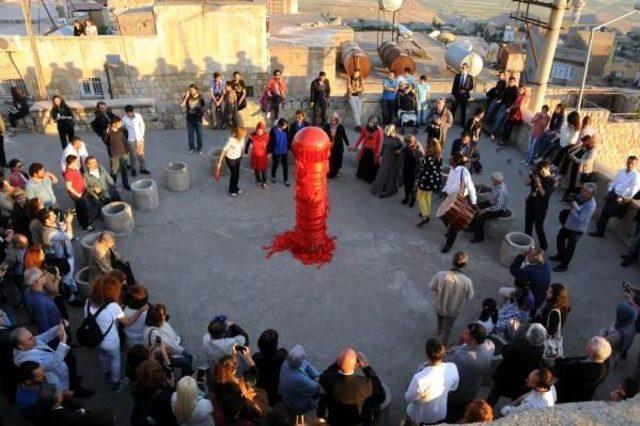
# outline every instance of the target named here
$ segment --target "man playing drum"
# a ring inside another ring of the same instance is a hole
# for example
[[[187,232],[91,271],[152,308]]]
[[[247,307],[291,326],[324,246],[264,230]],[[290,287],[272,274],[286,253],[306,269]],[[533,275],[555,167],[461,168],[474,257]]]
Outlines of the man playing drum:
[[[458,231],[464,229],[468,226],[475,216],[477,199],[475,187],[469,171],[465,166],[465,162],[466,158],[460,153],[455,153],[451,159],[452,167],[443,190],[448,195],[438,209],[437,216],[443,220],[447,226],[446,241],[445,245],[440,252],[445,253],[449,252],[455,241]]]

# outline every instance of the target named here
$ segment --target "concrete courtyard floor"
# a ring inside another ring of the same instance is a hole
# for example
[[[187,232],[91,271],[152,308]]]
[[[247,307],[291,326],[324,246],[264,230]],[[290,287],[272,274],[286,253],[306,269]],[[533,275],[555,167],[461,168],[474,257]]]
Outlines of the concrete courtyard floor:
[[[489,238],[482,244],[470,245],[470,234],[461,233],[452,253],[441,254],[444,226],[435,219],[422,229],[416,228],[417,210],[400,205],[401,194],[383,200],[370,195],[368,186],[355,178],[353,154],[346,154],[341,177],[329,183],[331,203],[329,231],[337,237],[333,261],[320,268],[304,266],[287,253],[278,254],[266,261],[264,248],[275,235],[294,226],[293,187],[286,189],[281,180],[264,191],[255,187],[252,172],[243,167],[240,185],[245,192],[235,200],[227,195],[227,180],[216,183],[211,174],[211,158],[207,155],[187,155],[185,129],[147,132],[147,162],[160,191],[160,208],[149,213],[135,212],[135,231],[117,242],[122,253],[132,262],[137,279],[147,284],[153,301],[167,304],[173,326],[183,337],[185,347],[196,356],[195,366],[204,363],[200,343],[210,318],[223,313],[249,331],[252,351],[259,334],[266,328],[278,329],[283,347],[303,344],[313,365],[320,370],[329,365],[343,346],[351,345],[364,352],[381,378],[392,390],[392,402],[379,424],[396,425],[404,414],[404,393],[418,363],[424,359],[424,341],[435,334],[436,315],[429,301],[428,282],[435,272],[449,268],[454,251],[467,250],[471,258],[465,273],[472,278],[477,296],[465,307],[454,328],[455,336],[466,323],[477,318],[483,298],[496,297],[498,288],[512,281],[509,271],[497,262],[501,241]],[[587,340],[614,319],[616,303],[623,299],[621,281],[638,281],[639,268],[620,268],[618,255],[626,250],[624,245],[612,237],[596,240],[585,235],[580,242],[569,272],[553,274],[553,281],[568,285],[573,308],[564,332],[565,355],[580,356]],[[485,139],[480,147],[486,172],[473,181],[487,184],[492,170],[503,171],[511,194],[510,205],[517,214],[511,230],[522,231],[526,168],[520,165],[521,153],[510,147],[496,153],[496,145]],[[97,396],[86,401],[87,407],[109,407],[116,411],[121,426],[127,424],[132,402],[127,389],[114,396],[103,383],[95,351],[81,348],[76,349],[85,386],[98,390]],[[57,136],[21,133],[6,144],[7,158],[20,158],[26,165],[40,160],[59,176],[60,145]],[[165,190],[163,167],[174,160],[189,164],[191,188],[181,194]],[[602,398],[635,368],[638,351],[637,343],[626,360],[616,367],[597,394]],[[547,222],[550,254],[554,254],[561,195],[555,193]],[[89,151],[107,165],[105,148],[93,133],[83,134]],[[227,132],[205,131],[205,151],[222,146]],[[61,184],[56,189],[61,205],[70,204]],[[15,412],[1,408],[9,424],[15,424]],[[444,153],[449,153],[451,140],[460,130],[454,127]],[[79,309],[73,309],[76,327],[79,323]],[[131,202],[131,194],[125,192],[124,198]],[[355,141],[355,132],[348,134]]]

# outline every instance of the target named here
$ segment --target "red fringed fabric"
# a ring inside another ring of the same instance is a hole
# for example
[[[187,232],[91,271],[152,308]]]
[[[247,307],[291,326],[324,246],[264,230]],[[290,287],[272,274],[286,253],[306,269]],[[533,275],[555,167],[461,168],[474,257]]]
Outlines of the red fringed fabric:
[[[275,236],[270,246],[263,248],[268,251],[266,258],[270,258],[275,253],[290,250],[293,256],[306,265],[318,264],[318,268],[331,260],[335,244],[335,237],[327,235],[327,227],[326,223],[329,210],[329,203],[327,185],[328,160],[330,153],[330,142],[325,132],[321,129],[314,127],[307,127],[297,133],[294,139],[292,148],[296,161],[296,188],[295,192],[296,210],[296,224],[294,229]]]

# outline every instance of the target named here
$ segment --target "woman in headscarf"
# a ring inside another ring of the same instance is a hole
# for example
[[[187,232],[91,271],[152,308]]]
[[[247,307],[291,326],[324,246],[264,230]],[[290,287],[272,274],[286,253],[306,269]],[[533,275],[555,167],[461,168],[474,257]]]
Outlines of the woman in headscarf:
[[[344,127],[340,122],[340,117],[336,111],[332,115],[329,123],[324,125],[324,129],[331,141],[331,152],[329,162],[329,166],[328,179],[332,179],[336,177],[341,169],[345,144],[349,146],[348,138]]]
[[[606,338],[610,343],[614,353],[616,361],[620,358],[626,359],[627,353],[631,346],[636,332],[636,321],[638,313],[627,301],[618,303],[616,311],[616,322],[605,329],[601,330],[600,335]]]
[[[367,126],[361,130],[360,135],[358,139],[351,150],[355,151],[362,145],[358,158],[358,166],[356,176],[364,180],[368,183],[372,183],[376,177],[380,160],[380,153],[382,144],[383,134],[382,130],[378,124],[378,120],[374,115],[368,119]]]
[[[402,151],[405,147],[401,134],[396,131],[396,126],[392,124],[385,127],[384,134],[385,135],[381,152],[380,166],[374,182],[370,190],[371,193],[381,198],[388,197],[395,194],[398,190],[400,179],[401,179],[400,172],[402,166],[403,158]]]
[[[245,154],[247,154],[251,145],[251,150],[250,163],[251,167],[254,171],[256,181],[258,188],[267,189],[266,178],[266,172],[268,165],[268,156],[267,147],[269,139],[269,134],[266,130],[264,122],[260,121],[257,125],[255,130],[250,134],[245,147]]]

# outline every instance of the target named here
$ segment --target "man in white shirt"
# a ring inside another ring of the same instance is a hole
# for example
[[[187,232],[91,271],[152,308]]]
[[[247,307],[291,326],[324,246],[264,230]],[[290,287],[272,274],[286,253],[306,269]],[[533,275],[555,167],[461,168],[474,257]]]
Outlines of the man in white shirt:
[[[406,411],[407,417],[418,424],[435,424],[443,421],[447,415],[447,400],[449,392],[458,389],[459,377],[457,368],[454,363],[443,362],[445,355],[445,346],[437,339],[429,339],[426,343],[426,353],[428,361],[413,377],[405,394],[405,400],[408,404]]]
[[[640,173],[637,169],[638,163],[638,158],[634,156],[629,156],[626,162],[626,168],[619,171],[619,172],[609,186],[604,205],[597,223],[597,227],[595,232],[590,232],[589,235],[595,237],[603,237],[609,219],[613,217],[623,218],[627,211],[629,202],[640,190]]]
[[[233,355],[237,352],[233,350],[235,346],[243,346],[247,345],[246,333],[243,329],[227,319],[225,316],[221,315],[214,318],[210,323],[208,327],[208,332],[202,337],[202,343],[208,365],[209,364],[212,369],[222,357],[226,355]]]
[[[134,178],[136,175],[136,167],[139,162],[140,172],[142,174],[151,174],[146,168],[145,163],[144,138],[145,132],[145,125],[142,116],[138,113],[134,112],[134,108],[131,104],[124,107],[125,114],[122,118],[122,124],[126,129],[128,133],[128,142],[131,159],[131,174]]]
[[[60,163],[63,174],[66,170],[67,165],[66,160],[68,156],[73,155],[77,157],[80,161],[80,171],[84,170],[85,162],[88,155],[87,149],[85,144],[79,136],[75,136],[71,139],[71,143],[67,145],[63,151]]]
[[[533,409],[549,408],[554,406],[557,398],[556,394],[556,390],[553,384],[554,376],[548,368],[542,367],[531,372],[526,381],[528,387],[533,389],[502,408],[501,412],[503,416]]]
[[[466,159],[462,153],[456,153],[451,157],[452,167],[449,173],[446,183],[443,189],[447,195],[454,195],[461,192],[461,185],[463,188],[462,195],[469,198],[471,204],[477,205],[477,197],[476,190],[469,171],[465,166]],[[446,235],[446,243],[440,252],[445,253],[450,251],[457,237],[457,231],[450,227],[448,227]]]

